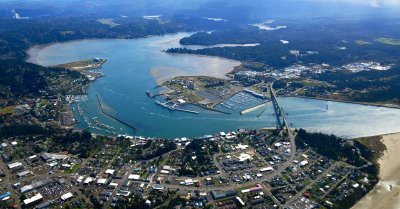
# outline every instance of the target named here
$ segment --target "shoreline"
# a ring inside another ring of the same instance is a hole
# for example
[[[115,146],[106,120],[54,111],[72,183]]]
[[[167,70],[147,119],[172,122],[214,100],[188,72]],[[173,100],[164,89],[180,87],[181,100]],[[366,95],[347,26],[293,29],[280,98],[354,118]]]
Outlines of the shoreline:
[[[400,163],[398,160],[398,155],[397,153],[400,148],[400,133],[394,133],[392,134],[387,134],[376,136],[374,137],[379,137],[379,139],[370,139],[373,140],[379,140],[386,148],[383,153],[379,158],[377,162],[379,165],[379,181],[371,191],[354,205],[351,209],[372,209],[379,208],[392,209],[396,209],[400,207]]]
[[[360,105],[377,107],[381,107],[395,109],[400,109],[400,105],[396,106],[390,106],[383,104],[378,104],[363,102],[350,101],[342,100],[337,100],[333,99],[316,97],[298,96],[292,96],[282,95],[278,95],[278,97],[284,97],[291,98],[289,97],[295,98],[299,98],[316,100],[323,101],[329,101],[334,102],[351,104]]]
[[[29,48],[25,49],[25,53],[29,56],[24,60],[29,63],[36,64],[45,66],[39,63],[30,61],[32,56],[30,52],[35,49],[40,50],[41,50],[48,47],[52,45],[59,44],[66,44],[76,42],[86,41],[103,40],[128,40],[145,39],[153,37],[161,36],[174,35],[181,33],[192,33],[190,32],[177,32],[173,33],[168,33],[161,35],[148,35],[140,37],[128,38],[87,38],[77,39],[65,41],[57,41],[44,44],[33,45],[28,47]]]

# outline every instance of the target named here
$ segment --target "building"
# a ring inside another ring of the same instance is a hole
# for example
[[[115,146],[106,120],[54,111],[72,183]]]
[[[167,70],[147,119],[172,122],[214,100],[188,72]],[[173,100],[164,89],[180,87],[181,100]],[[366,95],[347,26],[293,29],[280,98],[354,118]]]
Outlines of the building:
[[[140,179],[140,175],[136,174],[130,174],[128,178],[130,180],[139,180]]]
[[[306,166],[309,162],[307,160],[305,160],[299,163],[300,168],[301,167],[303,167]]]
[[[28,175],[32,174],[32,172],[28,170],[21,172],[16,175],[18,176],[16,177],[21,178]]]
[[[35,182],[29,185],[26,185],[24,186],[20,189],[21,193],[24,193],[32,191],[48,184],[52,182],[50,179],[45,179],[47,180],[39,181]]]
[[[28,198],[24,200],[23,201],[24,205],[29,206],[39,202],[43,199],[43,196],[39,193],[35,195],[30,198]]]
[[[234,190],[230,190],[232,191],[228,191],[224,193],[219,193],[215,191],[213,191],[211,192],[211,196],[212,196],[214,200],[223,199],[229,197],[236,196],[238,192]]]
[[[4,162],[5,163],[11,162],[10,161],[10,157],[5,153],[4,153],[1,155]]]
[[[100,185],[105,185],[107,183],[107,179],[98,179],[97,184]]]
[[[115,170],[111,169],[107,169],[105,173],[105,174],[112,175],[115,173]]]
[[[23,164],[22,166],[22,163],[18,162],[16,162],[14,163],[8,164],[8,168],[11,170],[16,170],[20,168],[22,168]]]
[[[51,162],[57,160],[64,160],[69,157],[66,155],[59,154],[43,153],[41,156],[42,159],[46,162]]]
[[[262,168],[261,167],[260,172],[272,172],[274,169],[271,167],[264,167],[266,168]]]
[[[65,201],[71,199],[73,196],[74,195],[70,192],[67,193],[61,196],[61,200]]]

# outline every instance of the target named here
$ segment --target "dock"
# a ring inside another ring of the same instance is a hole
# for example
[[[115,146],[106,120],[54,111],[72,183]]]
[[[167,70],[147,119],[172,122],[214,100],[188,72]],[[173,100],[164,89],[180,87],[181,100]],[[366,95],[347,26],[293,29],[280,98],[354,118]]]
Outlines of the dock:
[[[135,131],[137,131],[137,128],[129,124],[114,116],[110,114],[109,114],[105,111],[104,110],[101,102],[97,94],[96,93],[96,97],[99,105],[102,112],[102,113],[115,120],[128,127],[134,130]]]
[[[173,103],[168,101],[166,102],[155,101],[155,103],[161,106],[162,107],[166,108],[170,110],[174,110],[190,113],[194,114],[198,114],[200,113],[196,111],[188,110],[184,109],[176,108],[176,104],[173,104],[173,106],[168,106],[169,103]]]
[[[256,92],[249,89],[243,89],[242,91],[250,94],[254,96],[262,99],[266,99],[267,97],[264,95]]]

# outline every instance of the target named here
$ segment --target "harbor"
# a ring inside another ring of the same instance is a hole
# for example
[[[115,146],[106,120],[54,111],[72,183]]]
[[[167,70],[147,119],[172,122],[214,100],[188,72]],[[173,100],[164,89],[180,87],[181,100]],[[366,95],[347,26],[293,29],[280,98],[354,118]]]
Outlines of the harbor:
[[[180,108],[195,111],[200,114],[195,114],[179,111],[170,111],[155,103],[154,99],[162,101],[164,95],[150,99],[146,94],[147,89],[155,93],[160,91],[160,87],[154,88],[158,84],[149,69],[160,67],[168,67],[177,69],[187,75],[213,75],[205,72],[224,72],[232,70],[231,62],[227,60],[204,57],[180,55],[172,56],[161,52],[166,49],[178,47],[167,40],[175,40],[187,34],[173,34],[175,35],[157,36],[134,40],[89,40],[64,43],[44,48],[39,51],[41,63],[47,65],[53,65],[71,60],[82,60],[88,57],[107,57],[107,63],[101,70],[106,76],[91,83],[86,100],[78,101],[82,110],[82,114],[90,125],[89,131],[100,134],[107,134],[106,131],[112,131],[118,134],[137,135],[156,137],[186,137],[199,136],[209,133],[233,130],[240,128],[251,129],[266,127],[274,127],[276,120],[273,111],[272,105],[269,104],[255,111],[240,115],[241,111],[263,104],[267,100],[240,90],[234,84],[229,88],[223,88],[226,83],[219,85],[218,80],[201,81],[209,87],[206,92],[203,87],[198,85],[192,86],[188,83],[183,83],[188,87],[195,89],[210,102],[203,105],[218,103],[213,109],[231,114],[223,114],[193,105],[186,99],[188,105],[176,106]],[[341,136],[356,137],[395,132],[400,131],[400,113],[398,109],[335,102],[293,97],[281,97],[280,101],[294,128],[302,127],[307,129]],[[112,112],[106,108],[105,112],[118,117],[123,121],[136,127],[136,131],[103,113],[96,98],[96,94],[101,95],[100,99],[113,108]],[[80,122],[76,126],[79,130],[88,128],[84,119],[75,109],[75,114]],[[99,127],[93,122],[92,117],[96,117],[100,122],[116,128],[115,130],[107,130]],[[202,63],[217,63],[204,69],[200,68]],[[197,99],[188,93],[187,97]],[[151,43],[164,43],[158,45]],[[129,59],[125,58],[129,53]],[[263,114],[257,117],[264,110]]]

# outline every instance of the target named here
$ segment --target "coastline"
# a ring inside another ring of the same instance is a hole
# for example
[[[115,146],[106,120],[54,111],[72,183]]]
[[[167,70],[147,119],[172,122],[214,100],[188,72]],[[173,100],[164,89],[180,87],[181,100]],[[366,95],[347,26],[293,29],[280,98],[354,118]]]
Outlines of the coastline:
[[[369,106],[377,107],[381,107],[395,109],[400,109],[400,105],[396,106],[391,106],[387,104],[381,104],[362,102],[350,101],[342,100],[338,100],[326,98],[316,97],[298,96],[292,96],[282,95],[277,96],[280,97],[287,97],[308,99],[324,101],[338,102],[341,103],[353,104]]]
[[[33,55],[30,52],[33,50],[41,50],[52,45],[59,44],[66,44],[74,42],[86,41],[97,40],[128,40],[145,39],[153,37],[171,35],[175,35],[179,33],[191,33],[189,32],[176,32],[174,33],[169,33],[157,35],[151,35],[141,36],[129,38],[83,38],[75,39],[64,41],[57,41],[44,44],[33,45],[28,47],[25,51],[28,56],[25,60],[26,62],[34,64],[43,65],[39,63],[38,64],[37,59],[38,55],[36,51]],[[36,58],[32,59],[37,61],[32,61],[31,57],[35,57]]]
[[[386,146],[386,150],[383,153],[379,158],[377,162],[380,166],[379,173],[379,181],[377,185],[364,197],[357,203],[351,209],[376,209],[374,208],[383,209],[396,209],[400,207],[400,163],[398,160],[398,150],[400,150],[400,133],[395,133],[393,134],[389,134],[381,135],[379,140]]]

